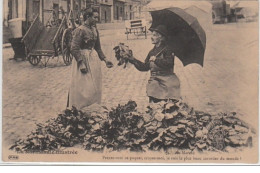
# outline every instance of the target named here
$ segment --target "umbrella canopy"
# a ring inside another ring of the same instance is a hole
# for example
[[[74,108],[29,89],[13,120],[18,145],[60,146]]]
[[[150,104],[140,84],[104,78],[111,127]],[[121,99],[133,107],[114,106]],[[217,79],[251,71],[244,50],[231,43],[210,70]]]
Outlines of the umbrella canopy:
[[[168,37],[167,41],[169,46],[173,51],[177,57],[181,60],[184,66],[192,63],[196,63],[203,66],[204,56],[206,45],[206,36],[205,32],[201,26],[196,18],[181,9],[176,7],[175,7],[154,11],[151,12],[152,20],[152,25],[150,29],[154,28],[159,25],[166,25],[168,32]]]

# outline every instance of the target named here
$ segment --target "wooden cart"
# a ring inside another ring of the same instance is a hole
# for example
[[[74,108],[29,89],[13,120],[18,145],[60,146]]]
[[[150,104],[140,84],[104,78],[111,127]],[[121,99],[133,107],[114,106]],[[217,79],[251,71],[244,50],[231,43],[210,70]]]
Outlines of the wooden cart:
[[[70,65],[72,61],[73,56],[71,55],[70,48],[70,44],[72,37],[72,30],[74,29],[68,28],[68,26],[66,16],[63,17],[59,24],[51,26],[44,26],[42,22],[41,23],[38,15],[34,20],[32,24],[24,36],[22,40],[22,41],[25,45],[26,53],[27,58],[31,64],[35,66],[41,62],[46,66],[50,58],[59,57],[59,55],[62,55],[64,63],[67,65]]]

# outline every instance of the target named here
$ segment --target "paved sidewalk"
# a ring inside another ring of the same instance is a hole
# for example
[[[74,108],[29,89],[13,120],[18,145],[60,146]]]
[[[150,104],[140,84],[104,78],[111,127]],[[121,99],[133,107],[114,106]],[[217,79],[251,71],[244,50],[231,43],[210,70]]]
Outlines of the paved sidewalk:
[[[183,67],[178,59],[175,60],[175,72],[180,79],[183,99],[197,110],[203,110],[212,113],[231,111],[235,111],[244,114],[244,119],[255,127],[257,127],[258,89],[258,54],[258,42],[256,36],[258,32],[257,26],[242,25],[238,27],[233,25],[214,26],[214,30],[207,32],[207,48],[205,56],[205,63],[203,69],[196,64]],[[11,48],[5,48],[3,52],[3,140],[5,144],[10,145],[19,138],[25,137],[36,127],[35,123],[43,122],[58,115],[61,111],[65,109],[70,78],[70,66],[65,66],[61,58],[63,57],[51,59],[46,69],[42,64],[33,67],[28,61],[18,61],[8,60],[13,56],[13,52]],[[152,47],[150,39],[145,39],[141,35],[139,39],[132,38],[128,41],[122,29],[116,30],[100,30],[102,47],[107,57],[113,61],[115,67],[111,69],[107,69],[104,63],[102,64],[103,76],[103,91],[102,104],[111,107],[126,103],[130,99],[137,101],[140,110],[148,101],[146,95],[146,84],[149,77],[149,72],[139,72],[131,64],[124,70],[122,66],[118,66],[114,56],[113,47],[120,42],[124,42],[132,49],[135,56],[140,60],[144,60],[147,54]]]

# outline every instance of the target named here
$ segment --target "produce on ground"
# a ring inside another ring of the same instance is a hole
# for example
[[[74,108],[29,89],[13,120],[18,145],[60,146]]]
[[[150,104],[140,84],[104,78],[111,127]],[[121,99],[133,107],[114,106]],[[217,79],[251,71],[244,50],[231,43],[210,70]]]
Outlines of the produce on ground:
[[[29,134],[26,139],[16,141],[14,145],[10,147],[11,150],[20,151],[41,151],[58,150],[62,147],[71,147],[80,144],[87,150],[96,151],[113,151],[128,150],[138,152],[144,152],[149,150],[156,151],[162,150],[166,152],[174,148],[187,150],[212,151],[225,151],[229,147],[235,148],[242,147],[252,147],[252,133],[255,133],[248,125],[237,117],[235,112],[228,113],[220,113],[216,115],[212,115],[204,112],[194,110],[181,101],[174,101],[155,103],[150,104],[145,112],[139,112],[135,101],[129,101],[127,104],[118,106],[109,110],[104,106],[99,111],[89,112],[84,112],[73,107],[71,110],[67,109],[57,117],[49,120],[43,124],[37,124],[37,129]]]

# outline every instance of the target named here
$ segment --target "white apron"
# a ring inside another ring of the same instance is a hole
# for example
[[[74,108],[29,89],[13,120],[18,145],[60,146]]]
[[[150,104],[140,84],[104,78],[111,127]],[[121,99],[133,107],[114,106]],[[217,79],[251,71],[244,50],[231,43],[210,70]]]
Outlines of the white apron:
[[[81,50],[81,54],[83,54],[85,59],[82,61],[86,61],[89,65],[88,73],[86,74],[81,73],[81,72],[78,67],[77,61],[73,58],[72,65],[71,86],[70,84],[68,103],[70,109],[73,105],[74,106],[78,109],[82,109],[95,103],[100,104],[101,102],[102,86],[102,82],[101,63],[99,58],[95,50],[91,49],[93,50],[83,49],[85,50]]]

